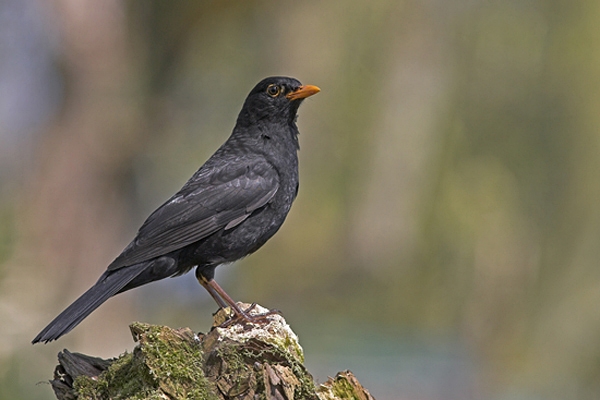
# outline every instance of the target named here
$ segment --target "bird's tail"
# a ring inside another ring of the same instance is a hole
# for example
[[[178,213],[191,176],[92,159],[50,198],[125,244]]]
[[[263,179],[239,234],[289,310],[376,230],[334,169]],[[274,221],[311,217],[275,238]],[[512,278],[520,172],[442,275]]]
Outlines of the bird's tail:
[[[33,339],[32,344],[40,342],[48,342],[57,339],[70,331],[80,323],[85,318],[109,298],[121,291],[125,286],[139,275],[148,267],[148,263],[141,263],[122,268],[117,270],[105,272],[100,278],[95,285],[88,290],[69,306],[51,322]]]

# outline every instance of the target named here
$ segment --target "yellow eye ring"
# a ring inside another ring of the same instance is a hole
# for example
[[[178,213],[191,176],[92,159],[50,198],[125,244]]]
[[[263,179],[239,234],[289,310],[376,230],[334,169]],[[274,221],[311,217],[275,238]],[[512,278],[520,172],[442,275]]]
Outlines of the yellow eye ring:
[[[268,86],[266,90],[267,94],[272,97],[277,97],[281,93],[281,89],[278,85],[272,84]]]

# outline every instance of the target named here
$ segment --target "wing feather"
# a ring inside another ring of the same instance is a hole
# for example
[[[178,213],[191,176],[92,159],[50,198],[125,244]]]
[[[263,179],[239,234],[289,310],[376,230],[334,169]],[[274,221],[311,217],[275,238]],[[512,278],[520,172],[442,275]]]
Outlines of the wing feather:
[[[140,229],[136,237],[117,259],[107,268],[111,270],[149,260],[184,247],[209,236],[221,229],[230,229],[242,222],[254,211],[264,206],[273,198],[279,187],[278,173],[270,164],[263,160],[253,160],[243,164],[238,161],[217,170],[207,171],[200,170],[181,190],[149,216]]]

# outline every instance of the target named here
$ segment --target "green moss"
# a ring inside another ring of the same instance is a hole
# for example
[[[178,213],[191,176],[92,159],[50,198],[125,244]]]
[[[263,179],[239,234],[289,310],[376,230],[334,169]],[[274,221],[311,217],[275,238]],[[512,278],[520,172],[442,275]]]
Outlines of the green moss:
[[[166,399],[165,395],[172,399],[192,399],[204,400],[217,398],[214,394],[202,371],[202,353],[192,334],[183,333],[164,327],[136,323],[131,326],[132,333],[141,344],[132,353],[122,355],[111,364],[109,368],[96,379],[81,376],[76,379],[74,386],[81,400],[120,399],[134,400],[149,399]]]
[[[296,337],[289,336],[284,334],[280,336],[276,335],[271,335],[264,338],[265,342],[272,344],[276,348],[280,350],[289,354],[286,358],[292,357],[294,361],[300,364],[304,364],[304,357],[303,350],[298,341]]]
[[[349,381],[343,378],[339,378],[335,380],[335,381],[332,387],[332,391],[335,396],[340,399],[347,400],[361,400],[360,394],[356,392],[355,388],[351,385]]]
[[[125,353],[113,362],[107,370],[96,379],[85,376],[80,376],[75,380],[74,385],[80,399],[143,399],[147,398],[149,394],[156,390],[157,385],[140,358],[131,353]]]
[[[180,399],[217,399],[212,393],[211,386],[204,376],[202,367],[203,363],[203,354],[197,338],[190,330],[175,331],[167,327],[155,326],[138,323],[131,325],[132,334],[140,341],[140,350],[144,357],[144,361],[149,370],[149,374],[153,376],[162,392],[173,398]]]
[[[320,385],[317,391],[318,396],[320,400],[374,400],[367,390],[361,385],[351,371],[344,371],[338,373],[335,378],[329,378],[328,381]]]

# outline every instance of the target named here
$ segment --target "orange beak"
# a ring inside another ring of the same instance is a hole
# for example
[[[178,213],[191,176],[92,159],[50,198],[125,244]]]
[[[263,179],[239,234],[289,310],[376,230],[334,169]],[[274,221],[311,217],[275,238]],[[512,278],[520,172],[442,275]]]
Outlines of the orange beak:
[[[287,94],[286,97],[290,100],[294,100],[303,99],[318,93],[319,91],[320,93],[320,88],[316,86],[312,85],[303,85],[298,88],[294,91]]]

